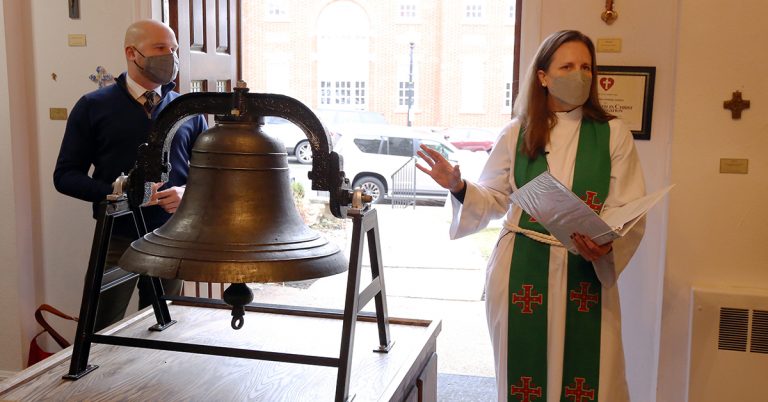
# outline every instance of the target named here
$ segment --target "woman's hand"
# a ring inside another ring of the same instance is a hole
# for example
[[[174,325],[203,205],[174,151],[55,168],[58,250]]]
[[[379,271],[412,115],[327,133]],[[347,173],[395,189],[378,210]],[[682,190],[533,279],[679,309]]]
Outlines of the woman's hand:
[[[416,153],[425,161],[429,168],[423,166],[417,163],[416,167],[423,172],[431,177],[442,187],[454,193],[461,191],[464,187],[464,183],[461,177],[460,169],[458,165],[452,166],[450,162],[444,158],[442,154],[423,144],[419,146],[422,149]]]
[[[612,251],[612,241],[603,245],[598,245],[590,238],[579,233],[574,233],[570,236],[580,255],[585,259],[592,262],[598,259]]]

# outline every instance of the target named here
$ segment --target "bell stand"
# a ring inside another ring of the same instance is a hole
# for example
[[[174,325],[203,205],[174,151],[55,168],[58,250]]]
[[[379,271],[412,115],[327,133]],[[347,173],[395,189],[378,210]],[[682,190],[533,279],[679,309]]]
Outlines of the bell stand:
[[[86,274],[80,312],[73,350],[69,373],[62,378],[69,380],[76,380],[96,369],[98,365],[88,365],[88,359],[91,343],[100,343],[99,338],[104,336],[95,334],[95,322],[100,293],[139,276],[139,280],[144,282],[143,286],[151,286],[150,298],[156,318],[157,324],[148,329],[154,331],[161,331],[175,323],[171,318],[167,304],[159,302],[163,295],[162,284],[159,278],[149,277],[131,273],[104,283],[106,259],[115,219],[125,216],[132,217],[138,236],[143,236],[147,231],[140,209],[131,210],[126,197],[109,195],[107,200],[103,201],[99,204],[88,268]]]
[[[130,213],[136,221],[142,235],[146,233],[140,211],[132,211],[123,197],[120,201],[104,201],[100,206],[81,308],[80,319],[78,326],[69,373],[62,378],[69,380],[76,380],[96,369],[98,365],[89,365],[88,360],[91,344],[96,343],[201,354],[333,367],[338,368],[335,396],[337,402],[351,401],[355,397],[349,395],[349,388],[356,323],[358,319],[369,320],[376,319],[380,345],[373,352],[387,353],[393,345],[390,337],[377,214],[375,209],[351,208],[347,211],[347,217],[353,221],[353,229],[344,310],[287,306],[253,303],[245,305],[246,311],[343,319],[339,358],[284,353],[196,344],[162,341],[95,334],[95,318],[108,246],[114,219]],[[154,289],[152,303],[157,323],[148,330],[161,331],[177,322],[171,319],[166,300],[170,300],[179,304],[220,308],[230,307],[221,300],[195,297],[165,296],[159,278],[142,276],[141,279],[149,280]],[[367,236],[372,280],[360,293],[360,273],[362,265],[363,246]],[[359,311],[373,299],[375,304],[375,316]]]

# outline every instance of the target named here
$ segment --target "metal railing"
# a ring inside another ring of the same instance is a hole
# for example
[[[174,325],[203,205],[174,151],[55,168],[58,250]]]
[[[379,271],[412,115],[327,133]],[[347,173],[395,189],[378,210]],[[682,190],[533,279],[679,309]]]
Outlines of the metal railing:
[[[391,198],[391,204],[393,208],[405,208],[410,205],[416,206],[416,157],[411,157],[408,161],[394,172],[391,177],[392,181]]]

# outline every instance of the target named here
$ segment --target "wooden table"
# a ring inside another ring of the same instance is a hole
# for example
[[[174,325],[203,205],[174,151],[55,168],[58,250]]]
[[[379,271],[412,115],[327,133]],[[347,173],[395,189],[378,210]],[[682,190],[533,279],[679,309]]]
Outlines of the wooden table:
[[[89,363],[101,366],[78,381],[65,381],[61,377],[67,373],[72,351],[70,347],[0,383],[0,400],[174,400],[239,401],[244,400],[271,401],[333,401],[337,369],[327,367],[146,349],[100,344],[92,344]],[[156,323],[151,309],[144,310],[105,330],[105,334],[282,352],[338,357],[342,323],[339,319],[252,312],[246,314],[243,329],[236,331],[230,328],[230,310],[185,306],[170,304],[171,315],[178,323],[161,332],[151,332],[146,329]],[[390,318],[391,339],[395,343],[389,353],[373,353],[378,344],[376,323],[360,318],[356,330],[349,393],[357,401],[436,401],[436,338],[441,329],[440,321],[411,320]]]

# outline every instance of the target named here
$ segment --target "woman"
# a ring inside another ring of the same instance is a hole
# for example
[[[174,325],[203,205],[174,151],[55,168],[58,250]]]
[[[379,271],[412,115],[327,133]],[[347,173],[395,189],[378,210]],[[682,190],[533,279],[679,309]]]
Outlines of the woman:
[[[602,246],[577,232],[571,235],[580,255],[569,254],[561,245],[551,245],[521,233],[525,229],[547,234],[543,227],[517,206],[510,203],[510,193],[547,170],[598,211],[617,207],[645,195],[644,180],[631,133],[619,120],[605,112],[598,102],[595,51],[592,41],[578,31],[562,31],[549,36],[538,49],[515,106],[515,118],[501,133],[477,183],[462,179],[459,167],[453,166],[438,153],[424,146],[419,154],[429,167],[417,166],[452,193],[453,219],[450,235],[455,239],[485,228],[489,221],[506,215],[497,245],[489,261],[486,282],[486,312],[495,355],[498,396],[500,401],[629,401],[621,337],[619,297],[616,280],[636,249],[642,237],[644,222],[639,222],[627,236]]]

